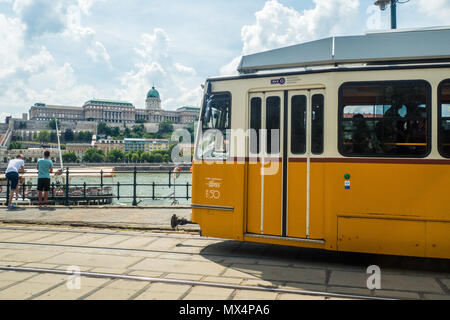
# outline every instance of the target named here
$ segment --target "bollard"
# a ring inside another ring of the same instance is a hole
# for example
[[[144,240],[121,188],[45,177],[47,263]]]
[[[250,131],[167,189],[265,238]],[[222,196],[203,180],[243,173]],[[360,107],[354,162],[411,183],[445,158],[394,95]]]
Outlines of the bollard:
[[[155,182],[153,182],[152,185],[152,200],[155,200]]]
[[[189,184],[187,181],[186,186],[186,199],[189,200]]]
[[[171,187],[171,181],[172,175],[172,171],[169,171],[169,185],[168,186],[170,190]]]
[[[69,168],[67,168],[66,173],[65,190],[65,206],[69,206]]]
[[[134,174],[133,191],[133,199],[132,206],[137,206],[137,192],[136,194],[137,188],[137,169],[135,165],[134,170]]]

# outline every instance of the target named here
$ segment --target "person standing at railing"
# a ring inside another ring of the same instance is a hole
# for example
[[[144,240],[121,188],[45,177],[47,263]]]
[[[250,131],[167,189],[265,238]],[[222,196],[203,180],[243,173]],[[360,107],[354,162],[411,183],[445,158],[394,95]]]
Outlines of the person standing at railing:
[[[39,207],[47,207],[48,193],[50,189],[50,175],[53,171],[53,163],[50,159],[50,152],[45,150],[44,154],[44,158],[40,159],[37,164],[38,174],[38,189],[39,193],[38,198],[39,204],[38,202]]]
[[[17,188],[19,181],[19,173],[23,173],[25,172],[24,167],[25,166],[24,159],[23,155],[19,154],[16,159],[11,160],[9,163],[7,168],[5,172],[5,176],[8,181],[9,179],[10,186],[10,190],[8,202],[8,209],[12,209],[16,207],[16,204],[13,204],[12,202],[15,192],[17,195]]]

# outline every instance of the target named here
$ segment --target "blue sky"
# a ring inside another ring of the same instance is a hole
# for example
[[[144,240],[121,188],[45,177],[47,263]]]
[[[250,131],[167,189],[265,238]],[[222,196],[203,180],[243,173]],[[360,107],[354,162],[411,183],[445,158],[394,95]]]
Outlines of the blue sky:
[[[161,95],[163,108],[170,110],[186,105],[198,105],[201,97],[200,86],[208,76],[233,73],[241,55],[275,48],[334,35],[360,34],[370,29],[389,29],[389,10],[381,13],[373,4],[374,0],[199,0],[176,0],[164,1],[142,0],[0,0],[0,120],[10,114],[18,116],[36,102],[74,106],[80,106],[89,99],[96,98],[127,100],[140,108],[144,107],[146,93],[154,83]],[[450,15],[450,0],[413,0],[398,7],[399,28],[423,27],[445,25]]]

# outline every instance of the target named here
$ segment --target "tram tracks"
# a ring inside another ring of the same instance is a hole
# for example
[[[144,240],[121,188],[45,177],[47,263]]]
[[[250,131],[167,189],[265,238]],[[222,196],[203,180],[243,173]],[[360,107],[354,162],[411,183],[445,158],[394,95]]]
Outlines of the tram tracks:
[[[298,270],[300,272],[305,272],[316,269],[330,271],[349,271],[346,267],[334,266],[331,270],[329,265],[325,266],[316,266],[307,264],[303,266],[286,261],[275,253],[275,255],[263,256],[267,252],[263,251],[260,255],[245,248],[241,251],[241,243],[222,246],[222,241],[230,242],[230,240],[226,240],[214,238],[204,238],[197,236],[178,234],[127,232],[115,232],[83,230],[71,230],[55,228],[0,227],[0,235],[2,230],[11,231],[11,237],[4,238],[0,245],[5,249],[17,248],[21,250],[26,246],[38,248],[41,250],[57,250],[58,248],[63,252],[66,250],[84,254],[84,252],[89,253],[109,254],[108,251],[115,255],[130,255],[146,257],[147,252],[149,258],[158,259],[168,259],[183,260],[190,257],[193,262],[197,261],[195,256],[206,258],[206,260],[226,266],[227,268],[242,267],[246,270],[251,265],[256,263],[262,270],[277,268],[278,267]],[[52,233],[56,234],[68,233],[81,236],[86,234],[104,236],[112,236],[139,237],[148,238],[150,242],[144,246],[139,248],[130,247],[131,243],[125,245],[129,247],[120,247],[124,241],[129,241],[126,239],[111,244],[108,240],[104,242],[106,246],[90,244],[91,241],[101,241],[108,238],[99,237],[91,240],[85,244],[70,244],[71,240],[75,238],[66,239],[69,243],[45,243],[46,237],[53,237]],[[326,294],[331,293],[331,295],[323,295],[324,292],[292,289],[282,289],[289,282],[301,285],[311,285],[310,281],[299,280],[289,281],[283,280],[278,287],[262,287],[258,284],[249,286],[249,287],[261,289],[280,289],[289,291],[274,291],[272,292],[312,295],[311,292],[316,292],[315,296],[321,296],[336,297],[353,299],[368,299],[389,297],[389,295],[378,296],[351,294],[354,292],[346,293],[332,293],[335,289],[331,288],[332,292],[328,292],[328,284],[324,289]],[[45,233],[41,238],[13,241],[18,236],[13,234],[15,230],[21,238],[21,232],[26,236],[30,232]],[[159,239],[167,239],[165,238],[177,239],[181,241],[170,241],[170,247],[152,248],[152,244]],[[145,281],[152,282],[148,279],[157,279],[152,281],[154,282],[171,283],[177,284],[170,279],[163,278],[136,277],[146,279],[138,281]],[[105,274],[99,274],[105,278],[127,280],[126,278],[119,278],[125,275]],[[0,270],[7,271],[17,271],[10,268],[21,268],[19,264],[0,267]],[[40,269],[43,273],[58,274],[62,270],[44,269]],[[222,283],[211,282],[211,286],[231,288],[233,286],[228,284],[224,287]],[[179,284],[189,284],[194,287],[197,282],[204,283],[204,281],[191,281],[179,282]],[[237,286],[234,290],[252,290],[244,286]],[[277,261],[278,257],[288,264],[279,265]],[[86,276],[92,277],[96,277],[95,273],[86,273]],[[352,286],[345,286],[344,291],[352,290]],[[211,245],[211,251],[200,249],[197,248],[206,248]],[[30,268],[25,268],[28,272],[32,272]],[[27,272],[22,269],[17,269],[22,272]],[[128,280],[136,280],[129,277]],[[216,244],[220,247],[214,248]],[[194,240],[194,242],[184,242]],[[192,250],[188,248],[193,246]],[[268,253],[273,252],[270,249]],[[270,278],[276,282],[274,278]],[[357,294],[359,290],[355,290]],[[340,292],[340,289],[335,291]],[[105,270],[98,270],[102,272]]]
[[[162,278],[106,273],[88,272],[81,272],[81,271],[76,274],[81,277],[94,278],[99,278],[117,280],[139,281],[155,283],[160,283],[176,285],[181,285],[198,286],[220,288],[224,289],[243,290],[275,293],[284,294],[293,294],[298,295],[347,299],[370,300],[380,300],[391,301],[397,299],[370,296],[346,294],[325,292],[294,289],[289,289],[270,287],[254,286],[230,284],[216,282],[212,282],[188,280],[182,280]],[[7,266],[0,266],[0,271],[30,273],[62,275],[72,276],[75,274],[71,271],[54,269],[34,268],[17,267]]]

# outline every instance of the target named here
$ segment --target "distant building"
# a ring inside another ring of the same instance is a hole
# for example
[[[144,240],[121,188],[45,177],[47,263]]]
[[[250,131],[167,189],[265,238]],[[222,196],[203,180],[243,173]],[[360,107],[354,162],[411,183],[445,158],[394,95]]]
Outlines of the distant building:
[[[154,85],[151,90],[148,92],[146,102],[146,110],[161,110],[161,101],[159,93],[155,88]]]
[[[84,118],[85,120],[98,122],[117,123],[130,123],[135,122],[135,108],[132,103],[121,101],[99,100],[91,100],[87,102],[83,105]]]
[[[95,99],[87,101],[82,107],[47,105],[44,103],[37,103],[29,109],[29,120],[48,121],[55,119],[62,121],[77,122],[81,121],[102,122],[113,124],[131,124],[141,120],[152,123],[159,123],[163,121],[170,121],[175,124],[188,124],[193,123],[199,118],[200,108],[187,106],[179,108],[175,111],[167,111],[162,109],[160,95],[154,86],[147,94],[145,102],[146,109],[138,109],[131,102],[109,100]]]
[[[37,103],[33,106],[32,106],[29,112],[30,116],[30,120],[47,121],[54,120],[55,118],[60,121],[83,121],[85,117],[84,116],[83,108],[66,106],[47,105],[43,103]]]
[[[112,150],[121,150],[123,153],[125,150],[125,145],[124,140],[113,140],[101,139],[103,140],[98,140],[96,141],[94,146],[98,149],[103,151],[106,156]]]
[[[165,150],[169,149],[169,140],[165,139],[125,139],[124,142],[124,149],[126,153],[130,152],[141,151],[147,152],[149,153],[156,150]]]
[[[69,153],[75,153],[76,156],[81,160],[82,160],[87,151],[93,147],[91,143],[69,143],[67,144],[66,145],[66,152]]]

